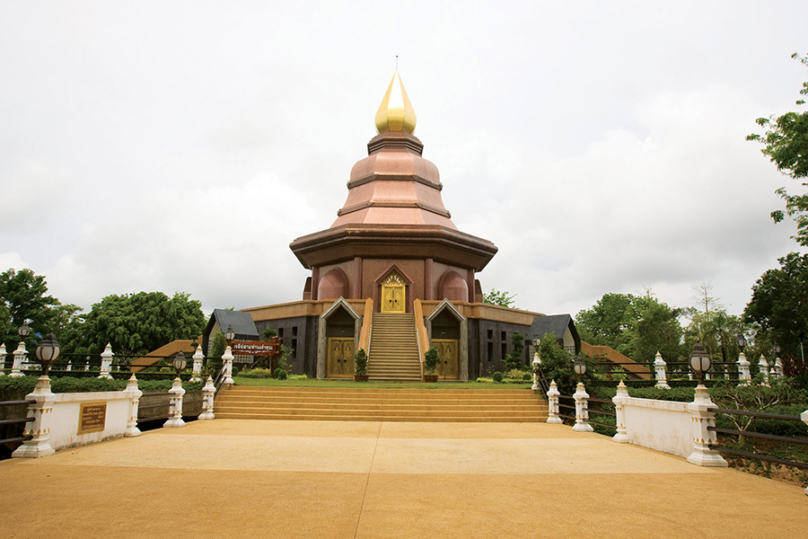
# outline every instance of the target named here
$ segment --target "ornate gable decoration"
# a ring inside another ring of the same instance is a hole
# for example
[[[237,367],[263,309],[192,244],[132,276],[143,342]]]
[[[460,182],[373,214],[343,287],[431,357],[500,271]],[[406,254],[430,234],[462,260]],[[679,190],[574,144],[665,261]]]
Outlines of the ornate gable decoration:
[[[399,285],[404,286],[407,284],[402,277],[396,272],[392,271],[385,279],[381,284],[384,285]]]

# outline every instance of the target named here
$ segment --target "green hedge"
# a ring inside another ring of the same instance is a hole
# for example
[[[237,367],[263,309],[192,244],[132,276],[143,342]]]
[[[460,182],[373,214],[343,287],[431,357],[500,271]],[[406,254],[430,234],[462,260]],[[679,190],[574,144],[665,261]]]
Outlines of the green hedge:
[[[127,384],[126,380],[90,378],[59,377],[51,379],[51,388],[54,393],[71,393],[117,391],[123,390]],[[32,392],[37,380],[36,376],[27,376],[16,378],[0,377],[0,400],[22,400],[28,394]],[[168,391],[172,386],[172,380],[142,380],[138,382],[139,390],[146,392],[161,392]],[[183,382],[183,388],[187,391],[196,391],[202,389],[203,383],[195,383]]]

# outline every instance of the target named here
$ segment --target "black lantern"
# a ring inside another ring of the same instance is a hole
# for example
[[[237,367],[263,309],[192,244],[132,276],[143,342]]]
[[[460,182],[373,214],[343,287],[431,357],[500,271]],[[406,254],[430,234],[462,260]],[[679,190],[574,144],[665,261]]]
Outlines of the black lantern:
[[[580,358],[576,358],[574,365],[574,370],[578,378],[578,382],[580,383],[583,376],[585,375],[587,368],[586,362]]]
[[[689,360],[691,368],[697,375],[700,385],[703,385],[703,381],[704,373],[708,372],[711,366],[711,358],[699,341],[697,341],[690,356]]]
[[[742,354],[744,349],[747,346],[748,342],[744,335],[741,333],[739,333],[736,338],[736,343],[740,349]]]
[[[47,376],[51,366],[60,355],[60,345],[56,339],[55,335],[52,332],[47,334],[45,338],[40,342],[36,348],[35,353],[37,360],[41,365],[43,370],[43,376]]]
[[[18,329],[18,333],[21,338],[21,340],[24,340],[30,333],[30,327],[27,320],[24,320],[22,326]]]
[[[539,345],[540,347],[541,339],[537,336],[539,335],[534,333],[532,341],[533,346],[536,351],[538,351]]]
[[[184,352],[180,351],[176,355],[173,361],[173,366],[177,374],[177,378],[179,378],[182,371],[186,368],[187,363]]]
[[[779,353],[780,353],[781,349],[780,345],[776,343],[773,344],[773,350],[776,358]]]
[[[232,328],[232,326],[228,326],[228,328],[226,332],[225,333],[225,338],[228,345],[229,346],[230,346],[235,337],[235,334]]]

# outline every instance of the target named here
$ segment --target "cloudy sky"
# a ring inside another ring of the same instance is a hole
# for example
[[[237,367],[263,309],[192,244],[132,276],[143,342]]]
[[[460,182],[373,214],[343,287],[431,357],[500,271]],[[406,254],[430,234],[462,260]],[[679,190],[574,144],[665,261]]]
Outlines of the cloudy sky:
[[[495,288],[517,294],[516,306],[547,313],[579,312],[608,292],[641,293],[648,289],[674,307],[694,304],[694,288],[706,282],[731,313],[742,312],[756,279],[796,246],[791,224],[772,225],[769,212],[782,206],[773,190],[789,183],[745,136],[756,130],[755,118],[792,110],[807,71],[789,55],[808,52],[808,2],[795,1],[565,2],[362,2],[188,1],[72,2],[0,1],[0,269],[28,267],[47,277],[51,292],[63,302],[89,307],[106,295],[141,291],[188,292],[208,310],[219,307],[241,308],[300,299],[306,274],[287,246],[296,237],[329,227],[346,197],[349,172],[375,134],[374,116],[398,61],[401,75],[419,119],[415,133],[425,144],[424,156],[440,168],[444,202],[459,229],[492,240],[501,250],[479,277],[485,291]]]

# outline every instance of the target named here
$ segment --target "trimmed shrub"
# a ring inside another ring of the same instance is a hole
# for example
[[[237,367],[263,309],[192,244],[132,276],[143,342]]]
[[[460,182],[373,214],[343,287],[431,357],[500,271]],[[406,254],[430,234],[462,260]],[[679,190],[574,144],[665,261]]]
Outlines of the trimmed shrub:
[[[276,369],[276,378],[279,380],[286,380],[288,376],[288,375],[286,371],[282,369],[278,369],[277,371]]]
[[[503,373],[498,371],[499,372],[495,372],[493,376],[493,381],[497,383],[501,383],[504,377]]]

